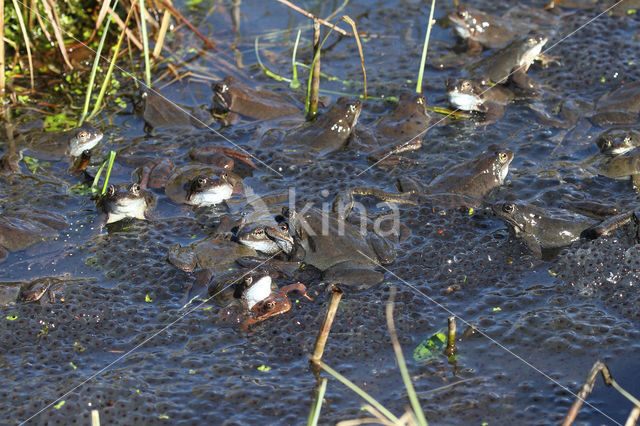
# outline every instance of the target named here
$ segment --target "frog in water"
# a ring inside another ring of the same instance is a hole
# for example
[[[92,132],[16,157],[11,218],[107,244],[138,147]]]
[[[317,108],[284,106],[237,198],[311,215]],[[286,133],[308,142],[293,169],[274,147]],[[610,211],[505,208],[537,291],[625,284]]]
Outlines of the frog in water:
[[[458,36],[467,42],[468,53],[476,54],[482,52],[482,46],[493,49],[499,49],[503,48],[511,42],[520,32],[513,28],[511,24],[497,16],[492,16],[470,6],[462,4],[458,4],[457,8],[448,14],[447,16]]]
[[[599,126],[606,126],[620,124],[636,124],[640,118],[640,81],[634,81],[625,84],[618,88],[602,96],[597,102],[593,113],[590,118],[593,123]]]
[[[533,62],[540,54],[544,45],[548,42],[548,38],[542,35],[530,35],[514,41],[506,47],[498,51],[489,57],[471,65],[472,73],[475,80],[485,81],[489,84],[505,84],[510,81],[523,90],[528,93],[537,91],[538,87],[537,83],[530,77],[526,73]]]
[[[355,127],[363,104],[358,100],[350,100],[346,98],[340,98],[328,111],[321,115],[314,121],[292,129],[282,135],[277,131],[268,132],[263,139],[263,145],[268,146],[279,144],[281,151],[295,152],[288,159],[299,164],[323,157],[346,146]]]
[[[453,166],[436,177],[427,185],[408,177],[399,178],[397,184],[398,193],[387,192],[376,188],[350,188],[345,195],[350,198],[353,194],[370,195],[389,202],[415,205],[422,201],[430,200],[446,206],[460,206],[473,207],[482,206],[485,198],[491,190],[503,184],[509,170],[509,166],[514,157],[513,152],[507,149],[502,149],[496,145],[491,145],[478,158]]]
[[[395,260],[396,252],[394,244],[388,239],[374,232],[363,232],[357,227],[346,220],[349,211],[335,210],[331,212],[306,207],[298,211],[287,208],[283,208],[283,215],[286,219],[295,242],[295,258],[315,267],[322,271],[323,280],[333,283],[338,283],[359,288],[367,288],[382,281],[384,274],[374,270],[377,266],[390,264]]]
[[[302,296],[310,300],[312,299],[306,294],[306,288],[304,284],[299,283],[292,284],[279,288],[274,284],[270,275],[255,274],[251,274],[246,276],[244,281],[240,285],[236,287],[236,293],[239,293],[245,311],[249,318],[245,320],[242,326],[245,329],[252,325],[281,314],[288,312],[291,308],[291,303],[287,295],[289,292],[296,291],[300,292]]]
[[[602,153],[612,155],[619,155],[624,154],[640,146],[640,131],[635,128],[630,128],[611,128],[599,134],[596,140],[596,144]]]
[[[153,195],[148,191],[141,189],[138,184],[133,184],[129,186],[120,186],[110,185],[104,195],[100,195],[96,201],[96,206],[101,213],[105,214],[107,224],[113,223],[128,218],[132,218],[146,220],[146,214],[154,201]]]
[[[447,15],[457,35],[467,42],[467,53],[474,54],[479,54],[483,47],[491,49],[502,49],[522,34],[538,30],[540,25],[553,21],[555,17],[547,12],[529,8],[519,5],[500,16],[489,14],[465,4],[458,4],[455,10]]]
[[[18,144],[25,143],[25,148],[36,153],[36,157],[46,160],[58,161],[64,158],[81,156],[83,152],[93,149],[102,139],[104,135],[101,131],[88,124],[86,124],[78,128],[62,132],[53,132],[34,134],[28,136],[25,141],[17,141]]]
[[[242,180],[232,172],[212,166],[195,164],[191,164],[176,168],[168,179],[165,188],[165,193],[173,202],[195,206],[211,206],[219,204],[229,199],[237,189]]]
[[[431,117],[426,108],[427,104],[425,96],[421,94],[403,92],[400,96],[398,103],[392,112],[381,118],[375,125],[375,129],[377,137],[393,141],[401,140],[406,141],[424,133],[427,129],[431,121]]]
[[[604,176],[615,179],[626,179],[631,178],[633,187],[636,192],[640,193],[640,149],[636,147],[636,149],[623,155],[619,155],[604,162],[598,165],[599,173]]]
[[[216,111],[222,113],[233,112],[252,119],[265,120],[281,117],[295,115],[300,115],[300,111],[298,107],[290,103],[283,97],[277,93],[265,90],[258,90],[252,89],[239,82],[234,77],[228,76],[221,82],[213,83],[212,88],[214,95],[213,99]]]
[[[516,235],[524,240],[530,250],[539,258],[545,257],[548,252],[554,253],[557,249],[567,246],[581,238],[584,231],[598,223],[598,221],[584,217],[565,217],[553,216],[538,207],[522,202],[502,202],[492,205],[493,212],[510,225]]]
[[[32,208],[24,209],[3,209],[0,204],[0,263],[4,261],[10,252],[20,251],[28,248],[43,241],[47,238],[55,238],[58,234],[58,230],[66,228],[68,225],[66,221],[63,217],[53,213]]]
[[[238,242],[252,248],[257,251],[269,255],[274,255],[282,251],[282,252],[289,256],[294,250],[294,241],[291,235],[288,223],[282,220],[272,225],[265,225],[259,222],[244,224],[238,229],[237,236]]]
[[[452,80],[447,80],[447,93],[450,105],[455,108],[466,111],[475,111],[485,114],[484,124],[489,124],[494,122],[504,115],[504,106],[511,102],[515,97],[512,91],[505,87],[498,85],[491,86],[471,80],[463,79],[458,81]]]

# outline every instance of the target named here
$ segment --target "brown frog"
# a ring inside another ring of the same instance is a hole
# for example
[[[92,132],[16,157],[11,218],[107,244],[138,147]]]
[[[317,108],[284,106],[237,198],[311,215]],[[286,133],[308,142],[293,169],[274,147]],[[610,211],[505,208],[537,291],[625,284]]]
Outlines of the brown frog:
[[[67,221],[62,217],[52,213],[32,208],[26,209],[3,209],[0,205],[0,263],[4,261],[8,255],[8,252],[20,251],[43,241],[47,238],[52,238],[57,236],[59,230],[67,227]]]
[[[640,118],[640,81],[636,81],[627,83],[616,89],[604,95],[598,100],[593,114],[590,119],[595,124],[601,126],[606,126],[620,124],[632,124],[637,123]]]
[[[302,297],[312,300],[306,293],[306,286],[300,282],[279,288],[274,284],[270,275],[258,276],[248,275],[243,282],[243,290],[241,290],[241,298],[244,309],[249,316],[241,326],[246,330],[252,325],[281,314],[288,312],[291,308],[291,303],[287,295],[293,291],[297,291],[301,293]]]
[[[265,90],[258,90],[250,88],[243,84],[237,81],[234,77],[228,76],[223,81],[212,84],[212,89],[214,93],[213,99],[215,106],[215,110],[219,113],[233,112],[249,118],[260,120],[266,120],[281,117],[301,114],[299,108],[289,102],[283,97],[277,93]]]
[[[281,152],[291,161],[301,164],[323,157],[346,146],[351,136],[361,111],[362,103],[358,100],[352,100],[345,98],[340,98],[328,111],[321,115],[314,121],[292,129],[282,135],[277,129],[266,133],[262,142],[263,146],[279,145]]]

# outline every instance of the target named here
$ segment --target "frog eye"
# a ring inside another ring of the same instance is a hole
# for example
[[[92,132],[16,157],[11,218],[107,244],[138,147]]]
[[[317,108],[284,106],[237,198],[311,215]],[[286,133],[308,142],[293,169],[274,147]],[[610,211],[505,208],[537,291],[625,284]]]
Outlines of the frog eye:
[[[107,193],[109,196],[113,196],[115,194],[116,190],[115,186],[114,185],[110,185],[108,188]]]
[[[266,302],[265,301],[264,308],[268,311],[270,311],[274,309],[276,305],[276,303],[274,300],[270,300]]]
[[[466,10],[459,10],[458,12],[458,16],[463,19],[467,19],[468,15],[468,11]]]
[[[503,212],[510,214],[514,211],[514,205],[511,203],[504,203],[502,207]]]
[[[536,37],[529,37],[526,42],[527,44],[532,46],[536,44],[537,42]]]
[[[197,179],[197,183],[199,186],[203,186],[206,185],[207,181],[207,178],[205,177],[200,177]]]
[[[138,195],[140,190],[140,186],[137,184],[133,184],[130,189],[130,192],[135,195]]]
[[[630,144],[631,142],[631,137],[629,136],[627,136],[625,137],[623,142],[626,144]]]
[[[228,174],[225,172],[226,173],[222,173],[220,176],[221,179],[225,181],[228,179]]]
[[[263,228],[259,228],[255,230],[254,233],[256,236],[260,236],[264,235],[264,230]]]
[[[502,162],[506,162],[508,159],[508,154],[505,152],[500,152],[499,155],[499,160]]]
[[[462,89],[466,90],[471,89],[471,82],[467,80],[464,80],[461,85]]]
[[[251,285],[253,281],[253,277],[249,275],[245,278],[245,282],[247,285]]]
[[[289,227],[287,223],[283,222],[282,221],[279,225],[280,230],[285,231],[283,232],[287,232],[289,231]]]
[[[224,83],[222,83],[217,86],[217,91],[221,93],[226,93],[229,89],[228,85]]]
[[[77,136],[81,140],[85,140],[89,138],[89,133],[85,131],[80,131]]]

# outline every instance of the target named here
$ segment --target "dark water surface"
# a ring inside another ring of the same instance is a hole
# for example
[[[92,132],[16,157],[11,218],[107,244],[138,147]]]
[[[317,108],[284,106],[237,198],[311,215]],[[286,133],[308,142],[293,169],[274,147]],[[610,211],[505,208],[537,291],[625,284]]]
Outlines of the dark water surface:
[[[88,424],[90,409],[99,409],[103,424],[304,423],[309,412],[316,382],[307,362],[328,301],[323,284],[307,283],[314,300],[295,303],[292,311],[255,326],[249,334],[222,322],[219,305],[210,303],[182,317],[195,278],[166,263],[168,246],[198,241],[210,233],[225,210],[210,212],[175,205],[159,189],[151,219],[118,232],[108,232],[89,197],[69,191],[78,180],[65,174],[66,164],[53,162],[35,174],[0,178],[0,198],[4,204],[46,209],[68,216],[70,226],[56,239],[13,254],[0,266],[3,281],[31,279],[42,276],[94,278],[66,286],[63,304],[18,304],[0,308],[0,418],[9,423],[23,422],[60,397],[66,402],[32,417],[33,424]],[[601,240],[576,242],[549,261],[538,260],[489,210],[444,210],[430,204],[401,207],[401,221],[411,235],[398,245],[399,255],[381,284],[366,291],[346,290],[323,359],[400,416],[408,402],[386,328],[384,309],[392,284],[398,288],[395,310],[396,325],[412,377],[428,421],[433,424],[556,424],[563,418],[594,361],[606,361],[620,385],[638,396],[640,348],[640,251],[628,226]],[[405,154],[417,163],[385,171],[369,167],[365,155],[348,148],[304,167],[290,167],[274,148],[259,149],[260,137],[273,123],[243,121],[220,131],[227,138],[251,152],[278,173],[262,165],[244,182],[260,195],[295,187],[299,198],[320,205],[347,187],[372,185],[393,192],[396,179],[403,175],[427,182],[448,167],[476,157],[494,142],[516,153],[505,185],[490,195],[494,201],[512,196],[546,208],[561,208],[566,197],[617,203],[624,209],[638,206],[630,183],[598,176],[590,158],[598,152],[593,139],[602,130],[583,118],[569,131],[541,123],[531,106],[552,110],[565,98],[590,103],[626,82],[640,80],[639,15],[606,14],[548,51],[561,57],[562,65],[533,66],[529,72],[544,87],[542,100],[511,103],[502,119],[486,128],[469,121],[439,124],[427,133],[421,151]],[[429,7],[418,1],[353,1],[340,13],[350,15],[367,35],[363,42],[370,96],[392,96],[414,88],[424,33]],[[281,91],[303,108],[304,93],[266,77],[257,66],[252,42],[259,34],[262,59],[271,70],[289,76],[291,50],[297,27],[303,28],[299,59],[309,63],[310,22],[280,4],[255,1],[240,4],[241,22],[237,40],[247,84]],[[186,163],[190,147],[231,144],[206,129],[157,130],[145,134],[143,118],[130,107],[123,112],[95,123],[105,134],[102,151],[121,150],[110,180],[128,184],[138,157],[164,158]],[[323,71],[354,84],[322,81],[322,89],[360,94],[361,69],[354,41],[331,36],[322,59]],[[586,425],[623,423],[632,405],[600,381],[577,418]],[[423,363],[412,359],[413,348],[446,325],[450,311],[461,317],[456,365],[441,357]],[[331,377],[321,415],[322,424],[364,416],[359,398]],[[211,15],[204,3],[187,15],[202,27],[211,24],[214,39],[225,52],[234,40],[228,2]],[[211,102],[210,84],[184,81],[161,89],[171,100],[205,111]],[[461,67],[442,71],[428,66],[423,88],[429,104],[445,106],[445,79],[466,75]],[[598,14],[595,9],[573,9],[556,24],[548,48]],[[429,58],[448,55],[457,42],[451,28],[433,27]],[[184,68],[219,79],[227,75],[213,53],[195,57]],[[358,126],[369,124],[393,108],[380,100],[366,100]],[[341,2],[305,2],[300,5],[324,17]],[[473,5],[498,14],[519,2],[478,2]],[[451,2],[437,4],[436,18],[444,17]],[[367,198],[373,213],[385,210]],[[471,324],[483,332],[462,334]],[[530,2],[529,6],[540,7],[546,2]],[[326,95],[328,105],[338,96]]]

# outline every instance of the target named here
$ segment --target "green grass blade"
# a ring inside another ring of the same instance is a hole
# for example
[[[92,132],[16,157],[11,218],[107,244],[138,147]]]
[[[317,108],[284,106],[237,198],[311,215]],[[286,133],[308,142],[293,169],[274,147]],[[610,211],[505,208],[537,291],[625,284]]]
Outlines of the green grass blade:
[[[150,89],[151,87],[151,75],[149,53],[149,44],[146,23],[146,10],[144,0],[139,0],[140,15],[142,35],[143,39],[143,47],[145,63],[145,80],[147,88]]]
[[[417,93],[421,93],[422,89],[422,82],[426,60],[427,51],[429,42],[430,35],[433,24],[433,17],[435,6],[435,0],[432,0],[431,8],[429,18],[422,54],[417,82],[416,91]]]
[[[99,94],[89,118],[91,118],[95,116],[99,110],[103,99],[110,81],[120,49],[122,43],[126,32],[127,31],[123,30],[115,47],[114,51],[108,70],[101,86]],[[126,27],[132,14],[133,8],[130,8],[127,18],[124,25],[126,29]]]
[[[321,361],[317,364],[325,371],[330,374],[354,392],[361,396],[364,399],[387,417],[391,422],[395,423],[399,423],[399,419],[395,416],[381,404],[370,395],[356,385],[348,379]]]
[[[111,172],[114,161],[116,156],[116,152],[112,150],[109,155],[109,162],[101,194],[104,195],[106,192]]]
[[[296,40],[293,48],[292,59],[292,80],[290,84],[290,88],[295,89],[299,88],[300,84],[297,74],[297,64],[296,60],[297,50],[299,43],[301,32],[301,30],[298,30]]]
[[[78,123],[78,126],[82,125],[87,115],[91,98],[92,91],[99,63],[101,58],[101,54],[108,31],[114,12],[119,0],[115,0],[113,5],[109,16],[106,20],[102,35],[96,52],[92,68],[85,98],[85,101],[82,114]]]
[[[94,195],[98,192],[97,187],[102,173],[107,163],[108,159],[109,158],[105,158],[102,163],[95,176],[93,182],[91,186],[91,191]]]
[[[427,426],[427,422],[410,377],[400,343],[398,339],[393,318],[393,299],[395,296],[395,288],[392,289],[390,300],[387,304],[386,309],[387,324],[391,338],[394,350],[403,381],[405,385],[417,424],[421,426]]]
[[[326,378],[322,378],[316,394],[316,399],[313,406],[311,411],[309,417],[307,424],[309,426],[317,426],[319,418],[323,400],[327,385],[328,381]]]
[[[262,62],[259,53],[259,36],[257,36],[254,41],[254,47],[257,60],[260,67],[266,75],[278,81],[285,81],[291,84],[292,80],[277,74],[268,69]]]

